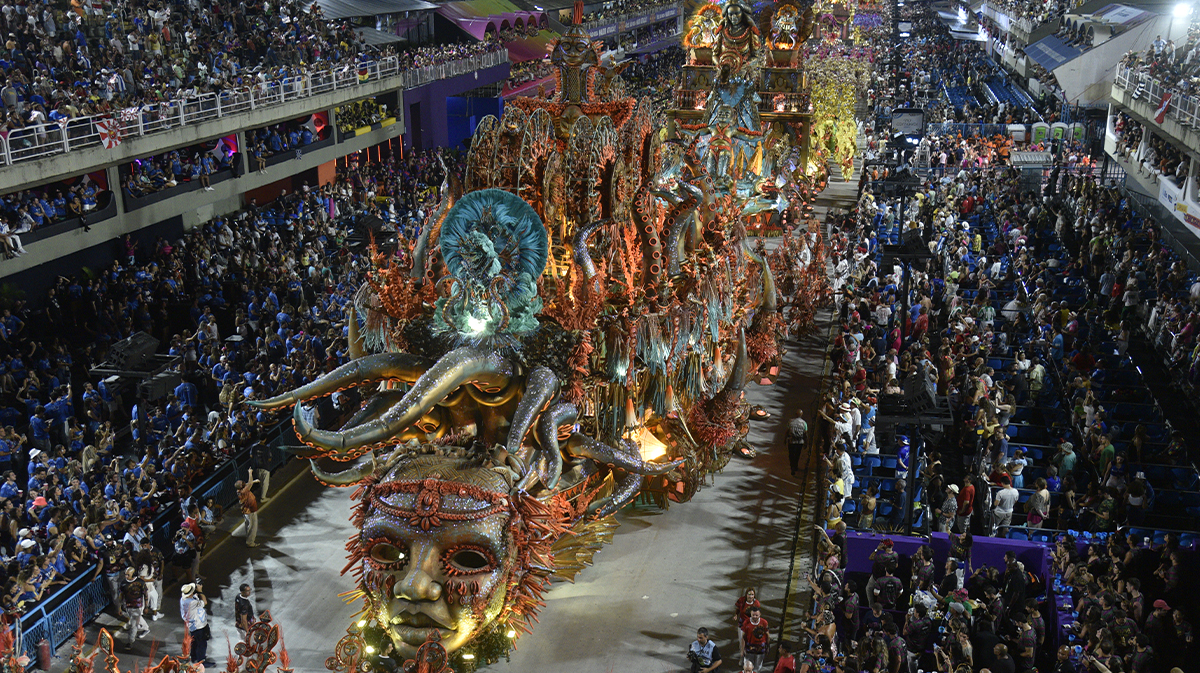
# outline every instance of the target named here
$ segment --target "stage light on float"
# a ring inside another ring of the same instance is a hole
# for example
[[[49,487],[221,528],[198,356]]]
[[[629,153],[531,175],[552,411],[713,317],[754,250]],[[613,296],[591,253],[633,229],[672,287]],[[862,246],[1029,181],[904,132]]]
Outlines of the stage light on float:
[[[1189,3],[1179,3],[1173,7],[1173,16],[1176,18],[1183,18],[1189,15],[1192,11],[1192,5]]]
[[[367,625],[367,621],[366,619],[362,619],[357,622],[357,627],[361,629],[362,628],[363,628]]]
[[[368,645],[365,648],[365,652],[368,654],[374,654],[376,650],[374,646]]]
[[[460,657],[464,660],[468,661],[473,660],[475,659],[475,655],[470,653],[465,653]]]
[[[486,328],[488,323],[487,320],[486,320],[473,315],[467,317],[467,327],[473,335],[478,335],[483,333]]]
[[[648,462],[657,460],[666,456],[668,446],[664,443],[646,427],[643,425],[625,434],[626,438],[630,440],[637,445],[642,459]]]
[[[514,639],[516,638],[517,634],[518,633],[514,630],[510,630],[505,634],[507,638]]]

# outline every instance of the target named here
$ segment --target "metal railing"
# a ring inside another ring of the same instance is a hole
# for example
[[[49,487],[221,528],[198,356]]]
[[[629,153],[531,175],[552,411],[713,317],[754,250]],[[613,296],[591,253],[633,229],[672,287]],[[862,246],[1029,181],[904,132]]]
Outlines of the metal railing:
[[[627,30],[657,23],[656,18],[658,12],[674,7],[679,8],[679,3],[668,2],[659,4],[647,9],[629,12],[607,18],[603,18],[585,22],[582,28],[594,37],[598,29],[614,24],[624,24]],[[679,17],[679,11],[672,17],[664,17],[661,21]]]
[[[105,578],[101,575],[94,577],[97,567],[91,564],[78,576],[52,595],[44,599],[20,618],[20,638],[19,649],[35,661],[39,644],[45,639],[49,642],[52,653],[73,637],[78,628],[91,622],[111,603]],[[195,486],[194,491],[201,503],[211,496],[221,508],[227,509],[239,500],[234,484],[254,462],[250,450],[247,449],[224,463],[210,476]],[[269,470],[274,472],[284,465],[290,457],[286,446],[291,436],[291,420],[286,420],[276,424],[265,436],[273,454]],[[165,508],[154,520],[153,543],[161,548],[169,546],[170,535],[178,528],[180,513],[177,504]]]
[[[986,2],[983,6],[981,12],[995,21],[997,16],[1003,16],[1009,20],[1010,30],[1019,31],[1024,34],[1018,36],[1023,42],[1028,42],[1033,32],[1045,24],[1061,19],[1061,16],[1048,14],[1044,16],[1032,17],[1016,7],[1008,7],[995,2]],[[1072,8],[1080,6],[1083,2],[1071,2]]]
[[[72,638],[79,627],[92,621],[109,605],[110,601],[104,577],[96,574],[97,568],[93,564],[51,597],[20,618],[20,638],[18,649],[36,662],[38,645],[44,640],[49,641],[52,652]]]
[[[1114,77],[1113,88],[1119,88],[1132,95],[1141,85],[1143,93],[1136,99],[1140,102],[1144,102],[1152,108],[1158,108],[1165,94],[1172,93],[1172,97],[1169,102],[1166,117],[1194,130],[1200,130],[1200,96],[1183,94],[1167,83],[1153,78],[1146,72],[1139,72],[1129,66],[1119,67]],[[1113,98],[1120,100],[1114,91]]]
[[[93,115],[17,129],[0,136],[0,165],[11,165],[98,145],[103,142],[100,123],[108,119],[117,123],[122,138],[144,136],[291,102],[300,99],[352,88],[363,84],[398,77],[397,87],[406,89],[496,66],[508,61],[508,50],[499,50],[438,65],[411,68],[402,66],[399,57],[391,56],[380,60],[350,63],[215,93],[208,93],[157,103],[125,108],[108,115]]]
[[[1173,215],[1156,197],[1139,193],[1132,190],[1125,190],[1125,197],[1131,201],[1131,209],[1135,214],[1139,211],[1147,213],[1158,223],[1177,221]],[[1200,259],[1193,255],[1187,247],[1169,227],[1160,224],[1158,231],[1162,239],[1186,264],[1192,271],[1200,271]]]

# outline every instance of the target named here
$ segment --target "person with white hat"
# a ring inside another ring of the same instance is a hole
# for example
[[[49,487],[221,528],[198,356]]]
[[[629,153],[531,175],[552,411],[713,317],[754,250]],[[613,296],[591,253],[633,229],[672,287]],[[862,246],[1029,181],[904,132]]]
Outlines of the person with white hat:
[[[906,436],[899,436],[897,439],[897,465],[895,475],[898,479],[907,479],[909,466],[910,444],[910,439]]]
[[[202,586],[198,583],[188,583],[181,588],[180,612],[191,639],[189,657],[192,664],[200,664],[206,667],[215,667],[216,663],[207,657],[208,642],[211,635],[208,622],[207,606],[208,601],[202,592]]]
[[[948,533],[951,531],[958,509],[958,503],[957,498],[960,488],[954,484],[947,484],[945,490],[946,492],[944,500],[937,512],[938,516],[938,532]]]
[[[842,402],[836,407],[834,416],[830,420],[833,424],[834,432],[833,443],[844,440],[849,442],[852,437],[852,426],[851,407],[848,402]]]
[[[18,551],[16,556],[18,563],[22,568],[30,563],[34,557],[38,555],[37,546],[37,542],[31,537],[26,537],[17,543]]]

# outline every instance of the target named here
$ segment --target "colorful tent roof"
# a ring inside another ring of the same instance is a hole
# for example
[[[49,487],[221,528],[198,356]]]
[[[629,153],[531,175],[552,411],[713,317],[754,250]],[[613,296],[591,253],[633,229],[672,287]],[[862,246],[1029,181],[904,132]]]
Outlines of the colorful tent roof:
[[[516,63],[546,58],[548,54],[548,45],[551,40],[559,36],[556,32],[541,30],[537,35],[505,43],[505,47],[508,49],[510,61]]]

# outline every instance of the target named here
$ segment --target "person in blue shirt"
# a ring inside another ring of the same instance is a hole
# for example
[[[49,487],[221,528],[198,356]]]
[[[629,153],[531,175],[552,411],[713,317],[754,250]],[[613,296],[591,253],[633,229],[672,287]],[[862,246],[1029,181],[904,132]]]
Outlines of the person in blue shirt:
[[[25,538],[18,543],[19,551],[16,556],[17,563],[23,568],[27,567],[32,561],[36,554],[36,541],[31,538]],[[26,600],[24,597],[22,600]]]
[[[5,480],[3,484],[0,484],[0,497],[10,501],[14,501],[20,497],[21,491],[18,484],[15,472],[10,470],[5,472]]]
[[[39,405],[35,407],[33,415],[29,419],[30,432],[32,444],[43,451],[48,450],[50,437],[46,417],[46,411],[43,406]]]
[[[211,375],[214,381],[221,382],[223,381],[226,375],[230,371],[227,365],[227,360],[226,356],[221,356],[220,360],[217,365],[212,368]]]
[[[122,478],[127,479],[140,479],[142,474],[142,466],[145,462],[145,458],[142,464],[137,463],[131,458],[128,459],[126,459],[124,468],[122,472]]]
[[[201,167],[200,174],[202,187],[207,191],[213,191],[211,184],[211,175],[216,172],[216,165],[210,154],[204,154],[199,161]]]
[[[33,473],[29,478],[27,484],[27,492],[32,493],[38,491],[43,487],[46,475],[46,467],[39,465],[33,469]],[[35,459],[41,452],[35,449],[31,451],[31,460]]]
[[[54,432],[56,437],[62,433],[62,426],[64,426],[67,418],[71,415],[70,411],[70,399],[65,392],[60,392],[53,400],[46,404],[43,408],[47,425],[47,432]]]
[[[121,486],[120,476],[114,472],[115,473],[110,474],[108,483],[105,485],[104,490],[105,497],[110,500],[115,500],[120,494],[122,489]]]
[[[40,202],[36,199],[32,199],[29,204],[28,211],[34,221],[36,226],[41,227],[45,222],[45,216]]]
[[[85,405],[90,404],[93,400],[100,401],[100,394],[94,387],[91,382],[86,382],[84,391],[81,397]]]
[[[906,437],[898,437],[899,446],[897,452],[898,456],[896,472],[896,476],[900,478],[907,478],[909,466],[910,446],[910,440]]]
[[[175,388],[174,393],[179,402],[183,406],[198,407],[198,390],[195,384],[188,378],[184,378],[180,384]]]

